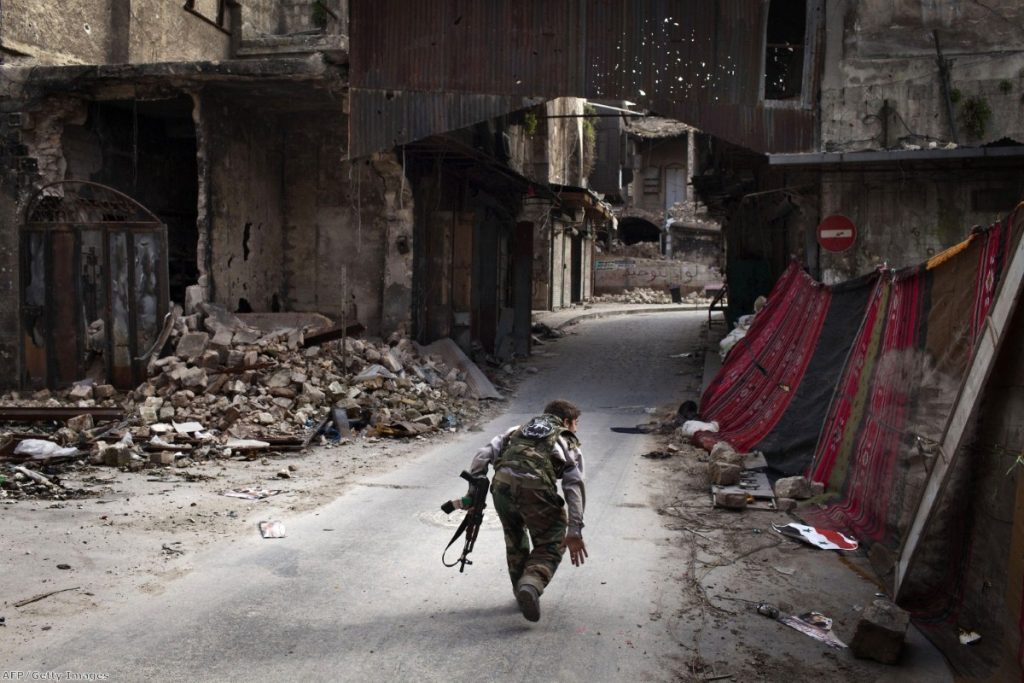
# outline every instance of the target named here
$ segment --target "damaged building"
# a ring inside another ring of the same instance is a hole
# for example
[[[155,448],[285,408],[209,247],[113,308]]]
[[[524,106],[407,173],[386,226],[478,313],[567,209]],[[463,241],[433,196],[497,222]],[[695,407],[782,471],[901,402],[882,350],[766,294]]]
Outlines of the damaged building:
[[[827,496],[850,493],[848,522],[881,488],[845,488],[839,477],[869,469],[850,445],[862,435],[885,434],[885,467],[917,475],[897,480],[899,525],[879,516],[861,537],[892,596],[927,593],[932,603],[916,613],[932,638],[954,652],[957,629],[986,632],[980,643],[951,655],[963,675],[979,680],[1020,678],[1024,601],[1022,424],[1024,376],[1014,342],[1024,334],[1017,296],[995,326],[989,313],[995,286],[1021,287],[1020,221],[1004,221],[1023,196],[1024,8],[1015,0],[800,0],[619,3],[506,0],[458,5],[437,0],[354,3],[191,0],[173,9],[156,2],[84,2],[64,14],[24,0],[4,6],[0,186],[0,288],[0,383],[11,386],[65,385],[88,372],[99,352],[108,381],[138,372],[154,325],[171,301],[257,312],[317,311],[340,323],[360,322],[373,337],[410,336],[422,343],[449,336],[472,355],[502,357],[529,352],[529,309],[569,306],[593,292],[594,241],[614,221],[588,186],[582,99],[636,102],[638,107],[706,133],[699,174],[686,170],[698,198],[723,225],[731,318],[747,313],[781,281],[794,296],[769,298],[764,321],[793,299],[786,334],[773,340],[787,372],[826,368],[834,380],[799,384],[770,374],[761,357],[746,366],[779,415],[792,405],[833,411],[847,461],[819,481]],[[958,543],[924,538],[917,502],[942,462],[935,445],[968,376],[976,399],[952,480],[942,482]],[[839,308],[830,327],[829,285],[868,275],[873,283],[871,327]],[[680,170],[653,164],[632,169],[632,185],[661,207],[680,194]],[[841,407],[881,405],[899,418],[926,405],[905,390],[924,381],[939,407],[920,424],[866,411],[864,432],[851,433]],[[924,573],[908,574],[901,555],[909,526],[925,541]],[[800,409],[792,431],[805,450],[816,444],[825,422]],[[755,403],[740,429],[759,428],[768,404]],[[901,334],[934,313],[934,336]],[[961,297],[933,308],[936,283]],[[851,390],[830,403],[842,374]],[[974,352],[989,343],[983,376]],[[977,313],[968,325],[956,315],[970,304]],[[824,329],[835,335],[816,345],[808,338]]]
[[[723,258],[720,224],[708,215],[694,193],[690,178],[701,173],[705,155],[700,151],[708,148],[708,137],[687,124],[661,117],[625,113],[627,109],[621,108],[620,115],[602,119],[599,125],[598,168],[595,172],[593,187],[603,190],[618,220],[617,241],[608,246],[596,263],[595,288],[596,294],[614,294],[635,288],[676,291],[676,295],[705,294],[721,287]]]
[[[594,234],[609,229],[609,211],[585,185],[586,147],[578,99],[522,99],[509,111],[481,108],[457,124],[406,144],[353,155],[352,144],[364,136],[350,121],[349,11],[345,2],[222,2],[195,0],[170,9],[150,2],[114,3],[95,0],[59,17],[32,2],[6,3],[3,30],[2,159],[3,267],[3,384],[10,387],[64,386],[86,375],[102,354],[101,377],[127,389],[141,379],[140,362],[173,301],[183,304],[186,314],[205,301],[242,313],[317,312],[340,324],[359,322],[371,337],[412,337],[423,343],[450,336],[467,351],[504,359],[529,353],[531,308],[556,309],[591,296]]]

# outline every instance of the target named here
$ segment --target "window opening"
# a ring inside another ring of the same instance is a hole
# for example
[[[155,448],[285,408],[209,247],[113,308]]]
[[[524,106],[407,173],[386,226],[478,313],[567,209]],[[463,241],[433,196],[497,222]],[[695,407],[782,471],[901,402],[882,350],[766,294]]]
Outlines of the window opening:
[[[799,97],[802,91],[805,50],[806,20],[806,0],[771,0],[769,7],[766,32],[766,44],[764,86],[764,100],[784,100]]]

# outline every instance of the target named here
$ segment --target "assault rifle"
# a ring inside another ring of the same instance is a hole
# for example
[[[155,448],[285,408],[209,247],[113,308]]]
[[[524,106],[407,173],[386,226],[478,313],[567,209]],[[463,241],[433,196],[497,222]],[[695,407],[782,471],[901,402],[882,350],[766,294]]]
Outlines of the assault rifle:
[[[464,471],[459,476],[470,483],[470,491],[467,496],[446,502],[440,507],[447,515],[457,509],[468,509],[467,513],[442,555],[442,563],[447,567],[453,567],[459,563],[461,574],[466,565],[473,562],[467,558],[473,549],[483,518],[483,512],[486,507],[486,499],[489,482],[485,475],[473,475],[468,472]],[[465,532],[465,544],[460,558],[450,564],[446,562],[445,557],[448,550],[455,541]]]

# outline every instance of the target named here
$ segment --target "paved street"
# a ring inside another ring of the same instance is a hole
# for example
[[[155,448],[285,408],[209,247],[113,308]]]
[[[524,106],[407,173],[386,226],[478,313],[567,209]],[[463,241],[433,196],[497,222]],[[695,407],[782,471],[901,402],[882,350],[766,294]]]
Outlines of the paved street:
[[[654,482],[639,454],[652,447],[652,437],[614,433],[608,428],[646,422],[645,408],[675,403],[695,377],[679,377],[672,354],[695,347],[701,313],[628,316],[586,324],[586,332],[541,347],[536,363],[541,372],[526,379],[505,415],[452,443],[432,448],[388,475],[366,478],[315,513],[287,520],[288,538],[262,541],[256,534],[196,557],[193,571],[156,596],[137,596],[122,610],[93,612],[67,622],[3,663],[9,669],[110,673],[117,680],[224,680],[231,677],[283,680],[585,680],[672,680],[673,655],[679,650],[671,626],[681,597],[663,577],[674,551],[649,500]],[[581,427],[588,477],[587,539],[591,561],[579,569],[565,562],[542,601],[542,619],[537,625],[526,622],[516,608],[505,573],[500,528],[491,513],[478,542],[473,564],[464,574],[441,566],[440,554],[459,515],[446,519],[437,506],[465,488],[457,476],[480,442],[539,409],[547,399],[557,395],[578,402],[584,412]]]

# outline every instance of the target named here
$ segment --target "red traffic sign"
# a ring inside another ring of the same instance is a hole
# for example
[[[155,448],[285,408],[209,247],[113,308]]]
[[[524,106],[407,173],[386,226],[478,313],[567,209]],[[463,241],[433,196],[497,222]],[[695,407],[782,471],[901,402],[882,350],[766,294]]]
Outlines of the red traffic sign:
[[[856,229],[854,224],[848,217],[838,214],[826,216],[817,227],[817,241],[822,248],[831,252],[843,252],[852,246],[856,239]]]

